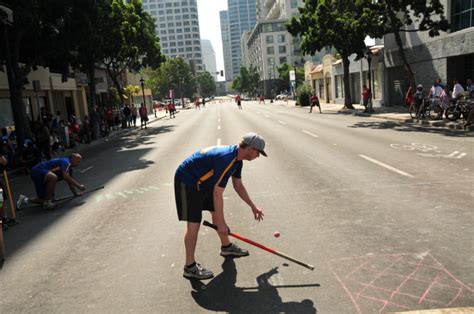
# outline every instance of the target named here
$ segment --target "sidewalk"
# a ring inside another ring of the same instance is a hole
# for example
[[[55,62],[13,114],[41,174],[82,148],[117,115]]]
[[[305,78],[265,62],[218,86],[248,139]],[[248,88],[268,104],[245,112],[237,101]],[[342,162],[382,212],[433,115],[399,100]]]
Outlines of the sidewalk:
[[[82,153],[91,148],[113,138],[121,135],[124,133],[132,131],[140,131],[139,126],[130,128],[121,128],[121,125],[118,129],[111,131],[108,135],[92,141],[87,144],[80,144],[73,148],[67,149],[63,152],[54,157],[66,156],[72,153]],[[148,115],[149,120],[147,124],[149,125],[159,120],[166,118],[168,115],[165,110],[161,110],[156,112],[156,118],[154,113]],[[7,172],[10,181],[18,177],[24,176],[24,168],[16,168]],[[138,126],[141,119],[137,118],[137,124]]]
[[[428,119],[420,120],[412,119],[406,107],[374,107],[375,113],[370,114],[368,113],[363,113],[364,107],[359,104],[354,104],[354,109],[343,109],[343,104],[320,103],[323,113],[344,114],[350,114],[356,116],[360,116],[386,120],[397,121],[401,123],[407,123],[416,125],[420,125],[432,127],[440,127],[455,130],[464,130],[463,121],[462,119],[458,119],[457,121],[453,122],[446,119],[440,120],[432,120]],[[280,105],[284,105],[288,107],[295,107],[295,101],[290,99],[287,103],[283,101],[275,101],[274,104]],[[474,131],[474,126],[470,126],[466,131],[470,132]],[[295,108],[299,108],[309,110],[309,107],[304,107],[298,106]],[[318,109],[313,107],[313,112],[317,113]]]

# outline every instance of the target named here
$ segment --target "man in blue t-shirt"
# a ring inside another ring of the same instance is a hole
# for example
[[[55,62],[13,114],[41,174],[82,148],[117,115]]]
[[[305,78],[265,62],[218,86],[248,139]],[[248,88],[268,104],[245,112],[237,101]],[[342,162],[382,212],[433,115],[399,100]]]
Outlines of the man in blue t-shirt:
[[[189,157],[178,167],[174,178],[176,204],[179,220],[188,222],[185,237],[186,263],[184,269],[183,276],[187,278],[208,279],[213,277],[212,271],[206,269],[200,264],[195,261],[195,251],[203,210],[211,211],[213,223],[217,225],[219,235],[222,245],[220,255],[225,256],[232,256],[237,257],[249,255],[248,251],[238,247],[235,243],[231,243],[228,237],[229,229],[224,217],[224,210],[223,193],[228,181],[232,177],[233,187],[242,200],[248,204],[251,208],[255,219],[259,221],[263,219],[263,212],[251,200],[241,179],[243,160],[252,160],[262,155],[267,156],[264,150],[265,142],[261,136],[255,133],[245,135],[239,145],[227,146],[215,146],[202,149]]]
[[[30,199],[23,195],[20,195],[17,204],[17,208],[20,209],[30,203],[43,204],[45,209],[51,209],[55,207],[53,200],[55,187],[57,182],[64,179],[68,185],[72,193],[77,196],[82,194],[85,189],[84,185],[79,183],[74,179],[72,177],[72,169],[77,167],[81,163],[82,157],[80,154],[75,153],[68,157],[58,158],[46,161],[38,164],[31,169],[31,178],[35,186],[37,197],[36,199]]]

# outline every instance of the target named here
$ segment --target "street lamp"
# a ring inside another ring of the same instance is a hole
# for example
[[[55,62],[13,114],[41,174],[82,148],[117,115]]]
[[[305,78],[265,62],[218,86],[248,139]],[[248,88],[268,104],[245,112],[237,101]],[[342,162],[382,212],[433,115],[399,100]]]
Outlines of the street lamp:
[[[371,66],[372,54],[371,47],[369,46],[367,46],[366,59],[367,57],[368,67],[368,75],[369,93],[369,97],[367,107],[368,107],[367,110],[369,113],[373,113],[374,112],[372,104],[372,89],[371,70]]]
[[[142,89],[143,104],[146,106],[145,97],[145,90],[144,92],[145,81],[142,76],[140,79],[141,90]]]

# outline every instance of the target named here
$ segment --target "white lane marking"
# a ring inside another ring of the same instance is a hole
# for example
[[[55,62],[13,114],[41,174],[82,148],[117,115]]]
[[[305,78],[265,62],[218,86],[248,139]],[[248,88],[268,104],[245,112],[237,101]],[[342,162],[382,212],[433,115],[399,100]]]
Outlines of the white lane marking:
[[[217,146],[220,146],[221,144],[221,140],[219,137],[217,140]]]
[[[270,118],[270,116],[269,115],[265,115],[266,118]]]
[[[312,133],[305,130],[301,130],[301,132],[302,132],[309,135],[314,137],[317,138],[318,138],[318,135],[316,135]]]
[[[283,121],[279,120],[278,121],[278,122],[284,125],[288,124],[287,123]]]
[[[399,174],[405,176],[413,178],[414,176],[403,171],[386,164],[383,163],[379,161],[364,155],[358,155],[361,157],[371,162],[383,167]]]
[[[218,124],[217,130],[220,130],[221,128],[220,124],[219,126]]]
[[[91,166],[81,171],[80,172],[80,173],[84,173],[93,168],[95,167],[93,166]]]
[[[221,121],[220,117],[218,120],[219,124]]]

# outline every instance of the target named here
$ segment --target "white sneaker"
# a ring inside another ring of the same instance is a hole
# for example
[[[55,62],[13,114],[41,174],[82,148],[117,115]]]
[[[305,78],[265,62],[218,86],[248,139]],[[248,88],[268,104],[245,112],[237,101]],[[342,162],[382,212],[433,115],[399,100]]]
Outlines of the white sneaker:
[[[17,209],[20,209],[28,205],[28,198],[24,195],[20,194],[17,202]]]
[[[44,201],[43,204],[43,208],[48,210],[51,209],[55,208],[56,205],[52,202],[54,201],[48,200],[46,201]]]

